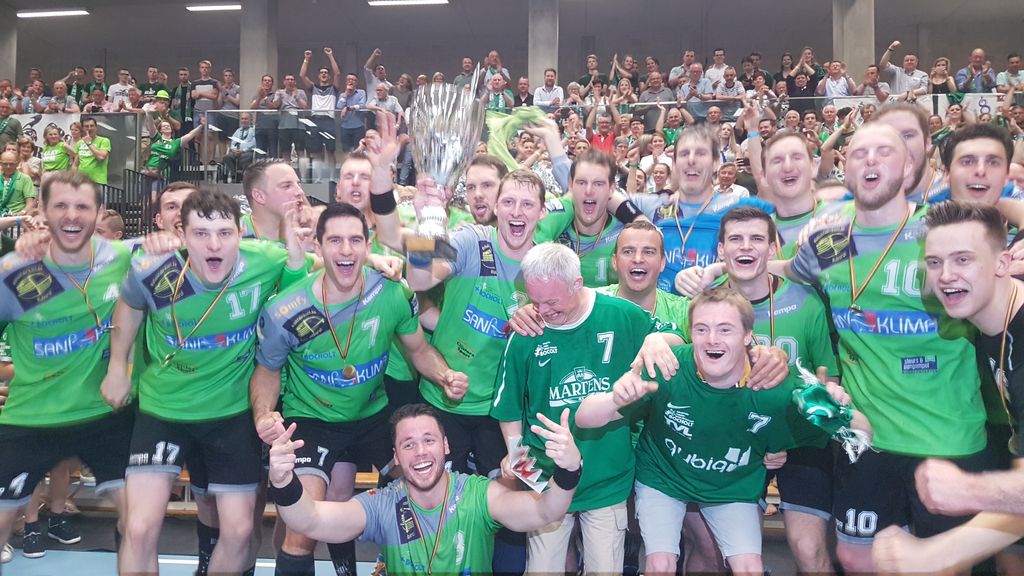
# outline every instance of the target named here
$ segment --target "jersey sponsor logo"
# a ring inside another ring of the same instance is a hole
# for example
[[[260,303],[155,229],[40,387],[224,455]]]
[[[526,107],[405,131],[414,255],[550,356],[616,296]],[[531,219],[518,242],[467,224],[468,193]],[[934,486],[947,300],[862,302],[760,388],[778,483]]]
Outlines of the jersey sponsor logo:
[[[463,321],[477,332],[492,338],[501,339],[506,339],[506,329],[507,321],[490,315],[480,310],[472,305],[468,305],[464,312]]]
[[[535,357],[539,358],[542,357],[558,353],[558,347],[551,345],[549,341],[545,341],[537,346],[535,350]]]
[[[479,241],[480,261],[479,277],[497,277],[497,270],[493,248],[490,242],[486,240]]]
[[[820,268],[824,269],[857,255],[856,248],[847,230],[842,230],[834,228],[829,228],[815,232],[810,235],[809,241],[812,246]]]
[[[284,329],[296,337],[300,346],[307,343],[326,331],[326,320],[319,310],[313,307],[308,307],[296,313],[287,319],[284,324]]]
[[[355,365],[356,378],[345,378],[344,369],[330,370],[319,370],[304,365],[303,370],[310,379],[318,384],[332,388],[347,388],[368,382],[382,374],[387,365],[388,352],[384,352],[382,355],[368,362]]]
[[[192,336],[181,346],[181,350],[188,351],[204,351],[221,350],[245,342],[253,342],[257,326],[253,324],[240,329],[228,332],[201,336]],[[172,347],[178,347],[177,335],[165,335],[165,344]]]
[[[33,350],[36,358],[51,358],[70,354],[90,347],[98,343],[103,334],[109,331],[111,325],[109,319],[103,322],[101,327],[92,326],[86,329],[65,334],[50,338],[33,338]]]
[[[27,323],[34,328],[44,328],[72,322],[75,318],[72,316],[64,316],[57,318],[47,319],[40,313],[36,312],[32,317],[32,320]]]
[[[709,252],[700,251],[695,248],[689,248],[683,255],[681,247],[673,247],[668,249],[666,254],[668,264],[676,270],[697,266],[705,267],[717,261],[717,256]]]
[[[474,292],[479,296],[484,299],[502,306],[505,304],[499,296],[491,293],[487,288],[487,281],[483,281],[474,286]]]
[[[913,311],[863,310],[862,314],[853,313],[848,309],[834,309],[832,314],[836,329],[850,331],[856,334],[871,334],[883,336],[907,336],[936,334],[938,330],[938,316],[925,312]]]
[[[421,538],[417,524],[407,497],[400,499],[396,504],[396,512],[395,516],[401,545],[405,544]]]
[[[729,448],[724,458],[706,457],[699,456],[695,453],[688,453],[683,458],[683,462],[696,469],[722,473],[730,473],[740,467],[748,466],[752,448],[748,447],[744,452],[739,448]],[[681,456],[683,448],[679,446],[670,438],[665,438],[665,444],[672,456]]]
[[[559,383],[549,389],[549,406],[553,408],[573,406],[577,405],[588,396],[596,393],[610,391],[611,383],[608,377],[599,377],[592,371],[585,367],[576,367],[561,379]]]
[[[458,353],[462,356],[467,359],[472,359],[476,354],[472,347],[469,346],[466,342],[462,340],[458,340],[456,343],[456,349]]]
[[[160,309],[170,305],[178,279],[181,275],[181,268],[176,258],[171,258],[164,263],[152,273],[144,278],[142,282],[152,296],[156,309]],[[179,301],[184,298],[196,294],[190,283],[183,279],[177,295]]]
[[[905,357],[900,360],[903,374],[927,373],[932,373],[937,372],[937,357],[933,355],[921,356]]]
[[[21,307],[26,311],[31,309],[62,293],[65,289],[54,277],[42,262],[36,262],[21,269],[5,278],[5,284],[13,292]]]
[[[774,316],[778,317],[783,316],[792,312],[797,311],[798,307],[797,303],[792,305],[787,306],[774,310]]]
[[[273,309],[273,315],[275,319],[279,319],[289,316],[287,315],[302,306],[308,304],[308,299],[303,295],[298,295],[294,298],[292,298],[282,303]]]
[[[374,300],[384,287],[384,282],[378,282],[364,297],[360,302],[362,307],[368,306],[370,302]]]
[[[666,425],[687,438],[693,438],[690,429],[694,424],[687,411],[692,407],[688,406],[678,406],[668,403],[664,414]]]

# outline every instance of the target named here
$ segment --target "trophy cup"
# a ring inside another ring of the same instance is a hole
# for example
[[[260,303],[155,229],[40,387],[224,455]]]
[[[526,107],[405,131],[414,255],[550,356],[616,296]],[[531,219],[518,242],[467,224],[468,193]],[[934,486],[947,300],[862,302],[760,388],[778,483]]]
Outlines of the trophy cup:
[[[410,144],[417,175],[417,194],[414,202],[417,214],[416,235],[406,240],[410,262],[422,265],[435,259],[454,260],[455,252],[448,240],[448,220],[447,205],[458,182],[472,158],[475,146],[479,140],[483,129],[484,107],[475,94],[481,71],[478,66],[470,83],[463,88],[450,84],[428,84],[417,90],[412,101],[410,120]]]

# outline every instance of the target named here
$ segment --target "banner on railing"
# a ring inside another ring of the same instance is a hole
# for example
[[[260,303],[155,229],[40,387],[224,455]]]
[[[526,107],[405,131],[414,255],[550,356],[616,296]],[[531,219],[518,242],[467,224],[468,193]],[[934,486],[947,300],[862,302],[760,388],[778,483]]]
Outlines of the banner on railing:
[[[17,114],[11,115],[21,122],[23,135],[28,136],[40,148],[45,146],[45,130],[52,125],[59,130],[63,140],[69,144],[72,142],[70,131],[71,124],[80,121],[80,113],[55,113],[53,114]]]

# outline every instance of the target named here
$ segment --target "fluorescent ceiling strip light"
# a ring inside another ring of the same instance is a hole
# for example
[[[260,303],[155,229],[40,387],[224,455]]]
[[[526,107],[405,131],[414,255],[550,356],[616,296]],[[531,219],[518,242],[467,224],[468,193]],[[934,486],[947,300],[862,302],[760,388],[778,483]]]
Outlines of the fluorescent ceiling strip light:
[[[445,5],[450,2],[447,0],[368,0],[368,6],[398,6],[421,5]]]
[[[45,18],[54,17],[77,16],[86,16],[90,14],[87,10],[81,9],[55,9],[51,10],[26,10],[17,12],[17,18]]]
[[[241,4],[200,4],[198,5],[190,5],[186,6],[186,10],[193,12],[231,11],[241,11]]]

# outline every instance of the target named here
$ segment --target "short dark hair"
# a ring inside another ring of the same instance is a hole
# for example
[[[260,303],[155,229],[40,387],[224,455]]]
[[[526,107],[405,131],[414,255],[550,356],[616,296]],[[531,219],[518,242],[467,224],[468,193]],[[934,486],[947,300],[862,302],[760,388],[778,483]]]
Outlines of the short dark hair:
[[[212,189],[200,188],[189,196],[182,204],[181,213],[182,229],[188,229],[190,222],[190,214],[194,212],[200,218],[211,219],[218,215],[231,218],[236,226],[240,226],[240,208],[238,202],[225,192],[218,189]]]
[[[1015,58],[1019,58],[1021,57],[1020,53],[1012,52],[1008,54],[1007,59],[1008,60]]]
[[[664,237],[660,229],[654,224],[648,220],[635,220],[623,226],[615,242],[614,252],[617,253],[619,246],[619,240],[623,232],[630,230],[651,231],[656,232],[661,240],[660,247],[660,253],[663,257],[665,254],[664,243]]]
[[[393,412],[389,419],[392,428],[391,430],[392,444],[397,440],[396,433],[398,424],[404,420],[424,416],[434,419],[443,437],[445,437],[445,429],[440,414],[436,408],[424,403],[416,403],[402,405]]]
[[[766,223],[768,230],[768,238],[770,243],[777,242],[777,229],[774,221],[768,213],[754,206],[737,206],[727,211],[723,216],[719,226],[718,237],[718,242],[724,244],[726,236],[726,225],[730,222],[745,222],[755,220],[762,221]]]
[[[546,68],[544,71],[545,74],[550,71],[551,72],[557,75],[557,73],[556,69],[552,68]]]
[[[315,233],[317,241],[322,241],[324,236],[327,223],[334,218],[350,217],[358,219],[362,226],[362,231],[364,240],[369,239],[369,231],[368,224],[364,215],[359,209],[349,203],[341,202],[339,203],[331,204],[321,213],[317,222]]]
[[[584,163],[594,164],[605,167],[608,172],[608,179],[609,183],[614,183],[618,172],[618,167],[613,157],[601,150],[591,147],[582,153],[576,156],[570,167],[570,172],[569,177],[570,181],[570,185],[575,176],[576,169],[579,164]]]
[[[497,171],[499,179],[504,178],[508,173],[508,168],[506,164],[497,157],[489,154],[483,154],[473,158],[467,167],[467,173],[469,168],[476,166],[479,166],[492,168]]]
[[[985,230],[985,238],[998,250],[1002,250],[1006,247],[1007,229],[1005,222],[997,208],[993,206],[976,202],[965,202],[950,200],[929,206],[924,220],[929,234],[934,229],[943,226],[974,222],[981,224]]]
[[[83,125],[87,122],[91,122],[95,124],[97,123],[96,117],[88,116],[86,117],[82,117],[81,120],[81,124]]]
[[[251,164],[244,170],[242,178],[243,193],[248,201],[252,203],[252,190],[256,185],[264,176],[267,169],[271,166],[278,164],[283,164],[292,167],[287,161],[281,158],[263,158]]]
[[[47,205],[54,185],[59,184],[65,184],[77,190],[83,187],[90,187],[94,193],[94,199],[97,207],[104,206],[103,197],[100,189],[91,178],[82,173],[77,171],[66,170],[47,174],[43,181],[40,192],[40,198],[43,206]]]
[[[1007,129],[990,123],[973,123],[954,131],[944,142],[941,152],[942,163],[948,173],[951,165],[956,147],[965,142],[977,139],[992,139],[1002,144],[1005,152],[1005,158],[1008,164],[1013,159],[1013,141]]]
[[[157,208],[159,211],[163,196],[168,193],[187,189],[198,190],[198,186],[190,182],[181,181],[177,181],[169,184],[158,192],[157,199]]]

